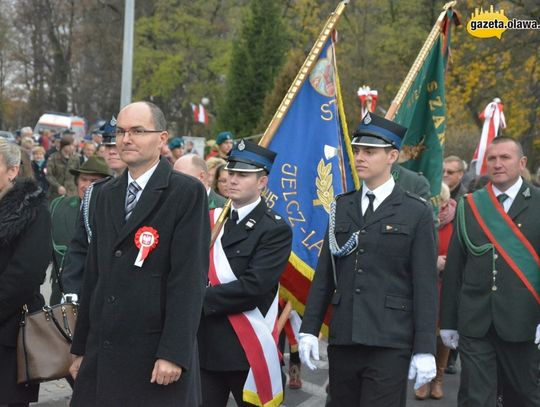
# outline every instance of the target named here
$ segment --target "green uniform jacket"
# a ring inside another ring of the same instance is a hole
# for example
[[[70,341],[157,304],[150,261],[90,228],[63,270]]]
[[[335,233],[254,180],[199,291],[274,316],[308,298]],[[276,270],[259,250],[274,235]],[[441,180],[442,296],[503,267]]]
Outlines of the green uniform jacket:
[[[533,341],[536,327],[540,320],[540,307],[525,286],[499,254],[496,259],[493,267],[493,255],[491,250],[480,256],[473,256],[460,241],[455,229],[451,240],[445,269],[443,273],[441,324],[441,329],[457,329],[461,335],[478,338],[485,336],[492,324],[501,339],[511,342]],[[540,190],[524,182],[508,212],[509,216],[529,241],[538,254],[540,250]],[[487,238],[476,221],[468,204],[464,199],[461,203],[465,205],[465,218],[469,239],[478,246],[489,242]],[[492,273],[495,268],[496,274]]]
[[[78,169],[80,165],[78,156],[74,155],[67,159],[59,152],[57,152],[50,156],[47,162],[47,173],[46,178],[50,185],[49,191],[49,196],[51,200],[59,196],[57,191],[59,186],[64,186],[66,189],[66,194],[69,196],[77,196],[78,192],[75,182],[75,176],[68,171],[71,169]]]

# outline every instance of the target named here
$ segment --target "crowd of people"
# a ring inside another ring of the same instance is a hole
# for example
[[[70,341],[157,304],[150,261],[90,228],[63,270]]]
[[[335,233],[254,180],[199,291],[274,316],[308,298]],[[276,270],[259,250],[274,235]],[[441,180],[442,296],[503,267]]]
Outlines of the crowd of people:
[[[231,132],[219,132],[213,150],[204,158],[180,137],[171,137],[162,111],[149,101],[129,104],[81,146],[70,133],[53,136],[45,131],[36,142],[29,128],[22,129],[19,146],[0,139],[0,401],[0,405],[21,407],[37,400],[39,384],[16,384],[16,342],[21,309],[38,310],[46,303],[39,290],[52,263],[52,304],[69,301],[81,304],[72,347],[72,406],[225,406],[231,393],[238,405],[279,405],[283,397],[282,351],[276,337],[279,279],[288,262],[292,243],[292,228],[261,197],[277,154],[245,139],[234,142]],[[396,164],[406,128],[368,112],[351,137],[355,168],[362,187],[336,197],[299,333],[289,388],[301,388],[300,361],[310,369],[316,368],[321,327],[329,305],[332,309],[328,339],[329,375],[327,406],[405,406],[407,378],[413,380],[416,399],[444,398],[443,374],[454,373],[457,356],[462,360],[458,406],[540,406],[538,367],[540,363],[540,225],[537,214],[540,208],[539,171],[532,180],[520,143],[501,135],[487,148],[487,175],[475,178],[459,156],[445,157],[438,211],[431,206],[428,180]],[[231,211],[222,224],[221,211]]]

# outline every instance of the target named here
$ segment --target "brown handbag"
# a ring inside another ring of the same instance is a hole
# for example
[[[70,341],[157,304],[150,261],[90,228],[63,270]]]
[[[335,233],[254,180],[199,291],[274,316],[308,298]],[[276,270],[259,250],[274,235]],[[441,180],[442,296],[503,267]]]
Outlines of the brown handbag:
[[[60,379],[69,375],[69,368],[72,362],[70,351],[72,339],[77,317],[77,303],[66,303],[52,306],[46,306],[37,312],[29,313],[26,305],[24,306],[20,324],[17,345],[17,383],[38,382]]]

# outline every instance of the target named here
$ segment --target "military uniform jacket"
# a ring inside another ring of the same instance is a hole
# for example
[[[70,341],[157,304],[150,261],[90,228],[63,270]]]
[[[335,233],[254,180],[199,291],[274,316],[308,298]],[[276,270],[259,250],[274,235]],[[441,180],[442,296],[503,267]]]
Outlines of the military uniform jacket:
[[[208,194],[208,209],[222,208],[225,204],[227,200],[226,198],[222,196],[217,193],[212,189],[211,188]]]
[[[415,353],[435,353],[435,328],[437,311],[436,264],[436,251],[431,207],[416,196],[405,192],[396,184],[394,189],[365,223],[362,216],[361,203],[361,190],[338,196],[336,202],[335,233],[338,245],[342,246],[355,231],[360,231],[357,248],[345,257],[335,257],[337,288],[335,288],[327,233],[309,294],[301,332],[318,335],[328,305],[332,303],[333,307],[329,335],[329,343],[339,345],[357,344],[402,349],[411,349]]]
[[[82,291],[82,300],[71,353],[85,355],[75,386],[71,406],[197,406],[200,400],[200,384],[196,335],[200,317],[208,267],[209,225],[206,191],[200,182],[188,176],[173,172],[166,160],[162,158],[142,193],[129,219],[124,223],[128,173],[105,184],[97,191],[92,240],[89,247]],[[145,225],[154,228],[159,233],[159,242],[140,268],[134,265],[138,252],[133,239],[137,230]],[[184,368],[179,382],[165,386],[149,383],[155,361],[158,357],[173,362]]]
[[[64,258],[64,267],[61,275],[63,288],[65,294],[76,294],[80,296],[83,279],[84,270],[86,258],[88,252],[89,240],[85,224],[85,217],[83,213],[84,205],[79,212],[76,227],[72,240],[69,245],[68,250]],[[92,185],[92,193],[88,205],[88,213],[89,223],[93,220],[95,211],[97,191],[108,181],[113,177],[107,177],[96,181]]]
[[[232,269],[238,280],[225,284],[207,287],[204,302],[204,310],[198,335],[201,367],[210,370],[222,371],[249,370],[249,365],[243,349],[226,315],[240,313],[257,307],[265,316],[276,294],[280,277],[287,263],[291,251],[292,233],[290,228],[281,217],[267,207],[263,200],[241,221],[230,229],[226,228],[221,240],[223,248]]]
[[[478,338],[485,336],[492,324],[501,339],[511,342],[532,341],[535,336],[536,327],[540,320],[540,307],[525,286],[499,254],[495,260],[496,275],[493,274],[493,255],[492,250],[478,257],[471,254],[458,238],[455,225],[443,277],[441,312],[441,329],[457,329],[461,335]],[[524,182],[507,213],[534,248],[536,253],[540,253],[540,190]],[[475,245],[482,245],[489,242],[487,238],[476,221],[467,202],[464,200],[460,203],[465,205],[465,220],[469,237]]]

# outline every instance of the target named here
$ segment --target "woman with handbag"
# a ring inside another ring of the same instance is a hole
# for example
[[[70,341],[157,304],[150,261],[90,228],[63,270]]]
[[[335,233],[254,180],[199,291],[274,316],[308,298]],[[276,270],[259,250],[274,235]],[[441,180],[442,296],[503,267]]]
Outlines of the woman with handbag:
[[[17,339],[23,306],[27,305],[29,312],[38,310],[45,304],[40,292],[40,286],[44,280],[52,252],[50,216],[47,207],[47,200],[45,194],[31,179],[16,179],[19,168],[21,153],[18,146],[0,139],[0,405],[6,404],[10,407],[21,407],[38,400],[39,384],[17,384],[17,366],[16,349]]]

